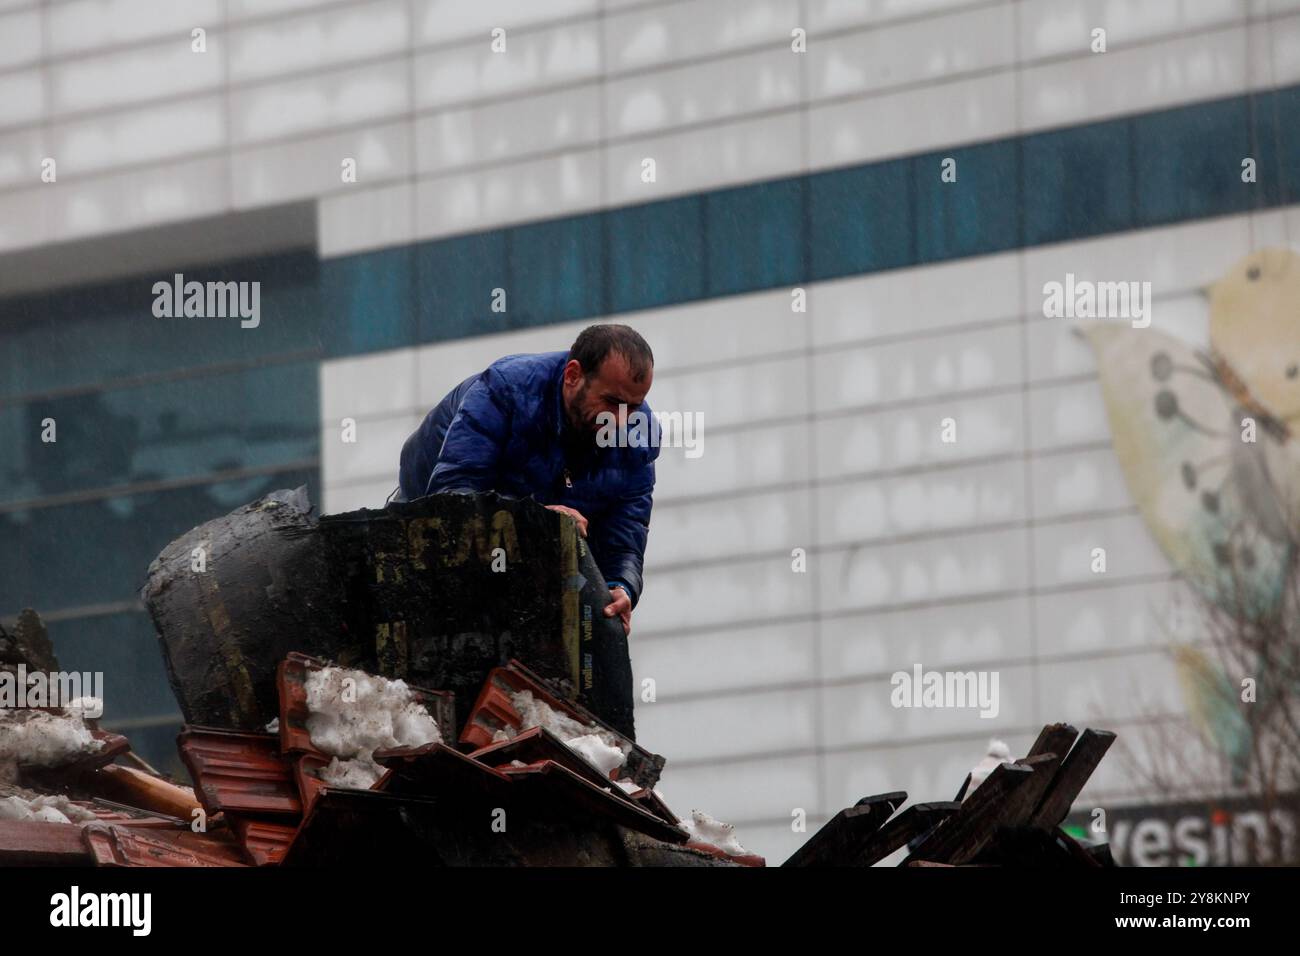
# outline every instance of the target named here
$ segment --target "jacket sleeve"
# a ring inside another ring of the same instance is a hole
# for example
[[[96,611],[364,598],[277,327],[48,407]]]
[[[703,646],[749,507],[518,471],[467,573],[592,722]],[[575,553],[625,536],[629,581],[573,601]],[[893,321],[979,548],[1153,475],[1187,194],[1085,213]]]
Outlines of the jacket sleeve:
[[[497,480],[500,460],[504,451],[512,414],[512,405],[507,386],[493,370],[489,369],[467,392],[463,401],[448,427],[438,460],[431,474],[426,494],[441,492],[480,492],[493,490]]]
[[[615,580],[626,583],[633,608],[638,603],[643,587],[642,573],[644,552],[647,540],[655,476],[654,460],[650,459],[637,471],[629,488],[590,530],[590,544],[598,565],[607,581]]]

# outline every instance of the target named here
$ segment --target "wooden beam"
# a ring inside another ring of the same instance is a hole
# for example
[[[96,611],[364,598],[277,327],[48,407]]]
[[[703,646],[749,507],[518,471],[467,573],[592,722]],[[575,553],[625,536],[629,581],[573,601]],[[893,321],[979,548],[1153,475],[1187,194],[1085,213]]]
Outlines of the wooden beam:
[[[1032,757],[1047,753],[1055,753],[1062,762],[1079,734],[1077,729],[1066,723],[1055,723],[1044,726],[1034,744],[1025,756]]]
[[[850,866],[855,864],[867,842],[907,799],[907,793],[899,791],[861,798],[853,807],[841,810],[786,860],[780,865],[790,867],[829,866]]]
[[[961,804],[954,802],[935,802],[912,805],[884,824],[862,850],[855,865],[862,866],[872,866],[911,841],[932,831],[961,808]]]
[[[1034,771],[1033,777],[1008,799],[999,823],[1004,826],[1018,826],[1028,824],[1032,816],[1058,773],[1061,760],[1055,752],[1047,752],[1017,760],[1016,765],[1024,766]]]
[[[1000,764],[961,806],[959,810],[922,841],[906,861],[921,860],[959,864],[968,861],[987,843],[1006,812],[1008,799],[1035,776],[1032,767],[1015,764]]]
[[[1074,801],[1115,739],[1116,734],[1106,731],[1085,729],[1062,764],[1058,773],[1030,819],[1032,825],[1049,830],[1059,826],[1067,815]]]

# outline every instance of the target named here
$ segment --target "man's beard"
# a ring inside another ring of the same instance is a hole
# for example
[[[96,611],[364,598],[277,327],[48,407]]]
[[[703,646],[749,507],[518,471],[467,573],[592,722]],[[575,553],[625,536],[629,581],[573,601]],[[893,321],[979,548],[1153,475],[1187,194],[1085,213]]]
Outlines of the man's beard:
[[[584,420],[580,409],[589,386],[585,383],[574,396],[572,401],[565,409],[565,413],[570,432],[574,440],[583,444],[594,442],[598,429],[593,415],[590,421]]]

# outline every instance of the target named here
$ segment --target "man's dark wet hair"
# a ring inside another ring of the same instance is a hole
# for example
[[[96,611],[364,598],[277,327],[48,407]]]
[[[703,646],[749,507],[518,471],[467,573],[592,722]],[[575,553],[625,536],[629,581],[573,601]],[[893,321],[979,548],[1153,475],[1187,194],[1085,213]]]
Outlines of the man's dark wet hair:
[[[598,324],[587,327],[580,333],[570,349],[569,356],[579,362],[586,377],[594,374],[611,351],[623,356],[627,362],[634,381],[641,382],[653,366],[654,360],[650,347],[641,335],[629,326],[618,324]]]

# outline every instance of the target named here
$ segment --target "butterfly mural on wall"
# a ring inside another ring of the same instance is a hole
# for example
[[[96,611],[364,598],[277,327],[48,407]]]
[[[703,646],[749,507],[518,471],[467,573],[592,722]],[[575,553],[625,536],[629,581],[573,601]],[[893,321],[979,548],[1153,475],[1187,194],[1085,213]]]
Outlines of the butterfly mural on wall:
[[[1106,322],[1081,323],[1079,332],[1095,352],[1114,447],[1129,489],[1149,530],[1174,568],[1203,599],[1245,627],[1276,633],[1280,622],[1295,621],[1294,581],[1300,556],[1300,400],[1300,254],[1282,247],[1257,251],[1238,262],[1209,289],[1209,349],[1198,349],[1159,330]],[[1202,736],[1228,756],[1235,784],[1243,781],[1251,753],[1251,732],[1239,701],[1239,676],[1230,677],[1198,648],[1185,645],[1174,649],[1174,663],[1191,718]],[[1260,700],[1264,700],[1268,673],[1257,673]]]

